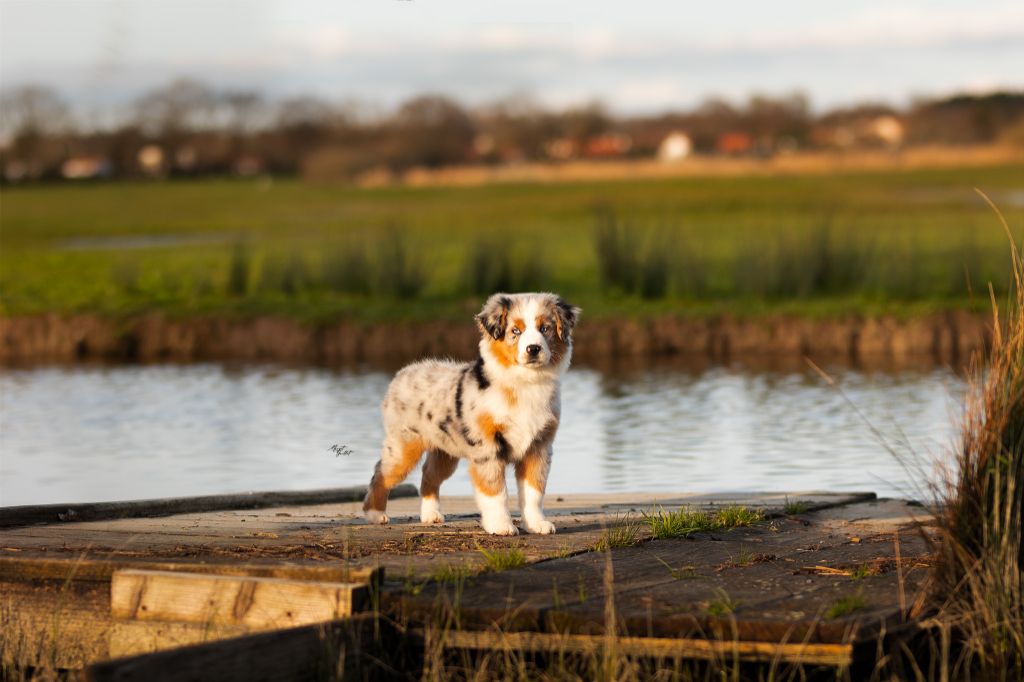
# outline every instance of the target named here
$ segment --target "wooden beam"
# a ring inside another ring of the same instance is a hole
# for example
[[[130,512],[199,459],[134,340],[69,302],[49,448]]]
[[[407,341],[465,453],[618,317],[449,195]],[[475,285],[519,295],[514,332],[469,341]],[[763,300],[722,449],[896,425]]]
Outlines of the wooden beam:
[[[110,502],[33,505],[0,507],[0,528],[30,525],[143,517],[155,517],[179,514],[240,509],[254,509],[272,507],[342,503],[362,500],[366,493],[366,486],[299,491],[276,491],[190,497]],[[418,494],[416,487],[410,484],[402,484],[391,490],[390,498],[410,497]]]
[[[157,682],[185,680],[219,680],[223,682],[288,681],[303,679],[388,679],[395,669],[384,667],[382,660],[397,661],[403,648],[392,627],[374,614],[361,614],[341,621],[268,632],[96,663],[84,670],[84,679],[90,682]]]
[[[193,623],[207,625],[242,625],[255,630],[291,627],[345,617],[364,608],[369,602],[369,589],[365,584],[315,582],[268,578],[254,578],[161,571],[124,570],[115,572],[111,581],[111,614],[115,619]]]
[[[0,581],[67,580],[94,582],[109,582],[116,571],[127,569],[198,573],[210,575],[241,576],[334,582],[379,584],[383,579],[383,568],[347,566],[342,562],[301,563],[277,560],[264,563],[202,562],[194,560],[158,560],[127,557],[107,558],[59,558],[35,556],[9,556],[0,556]]]
[[[108,655],[101,660],[151,653],[179,647],[211,642],[252,634],[246,625],[214,625],[208,624],[149,621],[115,621],[110,624],[109,630]]]
[[[742,661],[759,662],[783,661],[793,663],[845,667],[851,664],[853,648],[851,644],[821,644],[779,643],[680,638],[616,637],[611,642],[617,652],[631,656],[707,660],[731,660],[737,658]],[[603,636],[551,633],[475,631],[453,630],[445,633],[443,643],[446,648],[509,651],[538,651],[592,653],[600,651],[609,645],[609,639]],[[422,637],[424,631],[412,631]]]

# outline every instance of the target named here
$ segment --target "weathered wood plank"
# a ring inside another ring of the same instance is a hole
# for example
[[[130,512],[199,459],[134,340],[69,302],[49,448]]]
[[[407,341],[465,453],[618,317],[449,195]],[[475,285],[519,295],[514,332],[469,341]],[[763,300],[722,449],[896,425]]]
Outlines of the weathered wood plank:
[[[0,581],[64,580],[108,582],[117,570],[131,569],[156,571],[185,572],[227,576],[243,576],[333,582],[378,584],[383,578],[383,568],[350,566],[340,562],[327,564],[319,563],[299,563],[276,560],[262,563],[203,562],[191,560],[158,560],[127,557],[105,558],[55,558],[29,554],[17,556],[0,556]]]
[[[211,642],[252,634],[251,629],[245,625],[222,625],[151,621],[112,621],[109,630],[108,655],[102,658],[119,658],[156,652],[179,647]]]
[[[290,627],[342,618],[362,609],[369,602],[369,591],[367,585],[352,583],[329,583],[266,578],[251,578],[159,571],[125,570],[115,572],[111,581],[111,615],[117,619],[176,622],[217,625],[244,625],[252,629],[266,629]]]
[[[445,648],[509,651],[596,653],[611,645],[617,653],[630,656],[707,660],[739,660],[751,662],[784,661],[788,663],[847,667],[851,664],[853,647],[849,644],[775,643],[701,639],[638,637],[617,637],[610,639],[604,636],[552,633],[473,631],[451,630],[445,633],[444,644]]]
[[[301,491],[278,491],[112,502],[12,506],[0,508],[0,529],[33,524],[90,521],[112,519],[161,516],[232,509],[253,509],[294,505],[309,505],[360,501],[367,491],[365,486]],[[414,496],[418,494],[416,487],[410,484],[395,486],[389,497],[396,498]]]
[[[615,621],[619,634],[652,637],[706,637],[720,629],[741,640],[770,642],[853,643],[874,638],[880,625],[899,622],[896,570],[855,582],[843,575],[804,575],[800,568],[808,563],[849,564],[871,563],[892,554],[892,536],[852,541],[844,534],[791,519],[782,519],[767,527],[699,534],[691,539],[658,540],[612,552],[612,600],[606,595],[607,561],[604,553],[592,553],[543,562],[515,570],[480,575],[458,590],[459,617],[463,628],[485,630],[495,624],[504,631],[568,632],[585,635],[604,633],[608,601],[614,604]],[[455,597],[440,595],[450,587],[429,585],[418,595],[385,595],[385,606],[424,623]],[[925,570],[911,571],[910,558],[928,553],[927,544],[916,530],[903,531],[904,584],[910,594],[919,587]],[[865,605],[847,617],[827,619],[824,614],[840,598],[864,591]]]
[[[84,678],[90,682],[155,682],[189,680],[218,680],[224,682],[284,681],[318,679],[392,679],[395,669],[404,670],[399,659],[402,649],[395,631],[388,623],[372,614],[361,614],[350,618],[335,622],[274,631],[96,663],[85,670]],[[381,660],[391,662],[395,667],[389,667]]]

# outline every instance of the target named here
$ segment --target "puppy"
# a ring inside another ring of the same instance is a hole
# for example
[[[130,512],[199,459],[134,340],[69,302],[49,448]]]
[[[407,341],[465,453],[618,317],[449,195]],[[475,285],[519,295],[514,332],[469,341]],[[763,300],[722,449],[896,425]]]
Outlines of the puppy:
[[[514,535],[518,532],[509,515],[505,477],[508,464],[515,468],[523,527],[531,533],[555,533],[555,526],[544,517],[543,500],[554,440],[560,417],[560,379],[571,364],[572,335],[581,310],[550,293],[496,294],[490,297],[476,318],[481,334],[478,359],[471,363],[425,359],[399,370],[389,387],[382,405],[385,434],[381,458],[377,463],[363,507],[367,521],[387,524],[386,507],[390,490],[407,476],[426,452],[421,488],[421,522],[444,523],[438,499],[440,484],[454,473],[460,458],[467,460],[484,531],[498,535]]]

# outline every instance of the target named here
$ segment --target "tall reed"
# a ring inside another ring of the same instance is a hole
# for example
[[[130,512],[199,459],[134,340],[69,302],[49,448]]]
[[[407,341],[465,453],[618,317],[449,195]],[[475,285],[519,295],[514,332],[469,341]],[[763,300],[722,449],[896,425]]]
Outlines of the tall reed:
[[[427,282],[427,275],[423,260],[410,242],[408,233],[397,226],[392,225],[387,228],[377,241],[377,288],[379,292],[403,299],[413,299],[421,293]]]
[[[639,257],[637,240],[629,236],[627,227],[620,223],[614,210],[609,208],[600,208],[595,215],[594,238],[598,269],[601,285],[605,290],[617,290],[623,293],[632,293],[636,288]]]
[[[958,469],[948,482],[939,519],[941,535],[931,589],[932,602],[949,654],[943,657],[944,677],[995,680],[1024,680],[1024,480],[1024,264],[1004,218],[999,213],[1011,241],[1014,288],[1002,321],[993,294],[994,338],[987,365],[968,397],[964,425],[958,449]]]

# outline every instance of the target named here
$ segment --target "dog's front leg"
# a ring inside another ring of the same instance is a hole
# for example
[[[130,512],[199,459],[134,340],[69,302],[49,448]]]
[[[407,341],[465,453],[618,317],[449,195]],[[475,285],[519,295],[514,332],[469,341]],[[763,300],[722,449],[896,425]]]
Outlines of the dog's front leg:
[[[519,505],[524,525],[529,532],[540,534],[550,534],[555,532],[555,525],[546,519],[543,510],[543,500],[551,457],[551,446],[547,445],[531,449],[516,465],[516,475],[518,486]]]
[[[508,499],[505,478],[505,464],[495,458],[480,463],[472,462],[468,469],[475,488],[475,498],[481,513],[481,525],[486,532],[497,535],[515,535],[519,532],[513,523],[508,510]]]

